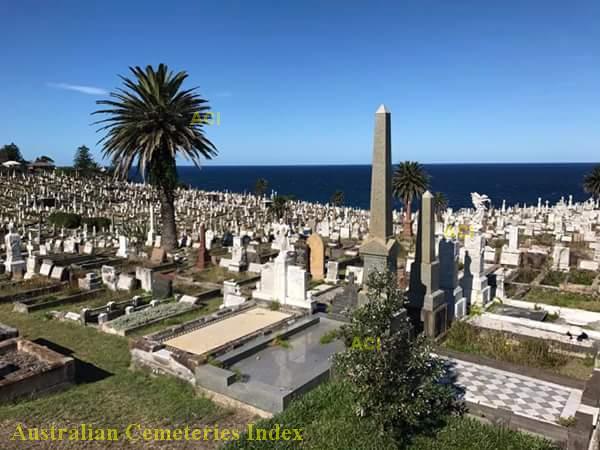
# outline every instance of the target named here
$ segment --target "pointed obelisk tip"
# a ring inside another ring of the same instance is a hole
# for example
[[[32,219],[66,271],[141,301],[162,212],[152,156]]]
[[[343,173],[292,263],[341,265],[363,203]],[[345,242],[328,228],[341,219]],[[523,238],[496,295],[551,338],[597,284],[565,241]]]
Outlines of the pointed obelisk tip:
[[[377,108],[376,114],[379,114],[390,113],[390,112],[384,104],[381,104],[378,109]]]
[[[433,198],[433,196],[429,190],[428,190],[423,194],[423,198]]]

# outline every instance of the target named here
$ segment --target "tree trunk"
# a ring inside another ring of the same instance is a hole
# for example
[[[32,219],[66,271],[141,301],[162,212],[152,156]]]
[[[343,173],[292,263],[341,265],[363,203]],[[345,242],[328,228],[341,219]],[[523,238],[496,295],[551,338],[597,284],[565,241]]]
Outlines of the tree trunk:
[[[411,209],[411,205],[412,201],[410,200],[406,200],[408,201],[404,201],[405,205],[405,215],[403,223],[403,235],[406,237],[412,237],[412,222],[411,218],[412,214]]]
[[[161,206],[161,218],[162,222],[161,241],[161,246],[168,252],[173,251],[177,246],[177,238],[175,218],[174,199],[174,191],[165,187],[159,187],[159,195]]]

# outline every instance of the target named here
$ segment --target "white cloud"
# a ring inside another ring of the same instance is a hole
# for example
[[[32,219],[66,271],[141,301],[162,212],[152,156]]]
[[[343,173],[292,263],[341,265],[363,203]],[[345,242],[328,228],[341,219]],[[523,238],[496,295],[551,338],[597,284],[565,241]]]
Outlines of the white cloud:
[[[105,95],[109,93],[106,90],[101,88],[90,86],[75,85],[66,83],[46,83],[50,87],[66,90],[70,90],[90,95]]]

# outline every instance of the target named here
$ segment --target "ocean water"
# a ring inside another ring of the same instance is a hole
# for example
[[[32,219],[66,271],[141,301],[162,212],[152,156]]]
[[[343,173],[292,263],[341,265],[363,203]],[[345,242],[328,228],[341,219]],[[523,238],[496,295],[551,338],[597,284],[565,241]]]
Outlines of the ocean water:
[[[582,190],[583,177],[597,164],[593,163],[546,164],[427,164],[423,166],[431,178],[431,190],[444,192],[449,201],[449,206],[453,208],[471,207],[470,192],[476,192],[488,195],[495,206],[499,207],[504,199],[508,205],[521,204],[535,205],[539,196],[553,204],[563,196],[573,195],[575,201],[581,201],[590,197]],[[188,166],[178,166],[180,182],[205,190],[226,190],[234,192],[253,192],[257,178],[265,178],[269,183],[269,188],[282,195],[293,195],[299,199],[316,202],[326,203],[336,189],[344,191],[345,205],[368,209],[370,200],[371,166],[365,165],[306,166],[205,166],[200,169]],[[400,208],[399,203],[394,206]]]

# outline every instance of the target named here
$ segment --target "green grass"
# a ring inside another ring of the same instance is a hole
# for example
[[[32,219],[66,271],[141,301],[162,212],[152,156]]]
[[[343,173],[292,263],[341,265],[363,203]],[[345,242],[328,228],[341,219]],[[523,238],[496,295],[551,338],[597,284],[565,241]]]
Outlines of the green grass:
[[[566,275],[564,272],[556,271],[549,271],[544,277],[542,281],[541,280],[541,284],[547,285],[554,286],[558,287],[561,283],[565,281]]]
[[[274,346],[278,346],[285,349],[289,349],[291,348],[291,344],[290,344],[288,339],[286,338],[282,338],[281,336],[277,336],[272,342],[271,344]]]
[[[453,324],[443,344],[444,347],[461,352],[479,355],[498,360],[529,367],[545,369],[558,374],[579,379],[586,380],[591,376],[594,363],[593,358],[581,358],[570,356],[560,351],[567,350],[558,343],[551,345],[546,341],[539,339],[525,337],[517,339],[500,331],[478,328],[466,322],[459,321]]]
[[[212,313],[218,310],[223,301],[221,296],[201,302],[206,304],[200,309],[187,312],[176,317],[170,318],[145,327],[143,327],[135,331],[130,334],[131,337],[148,335],[160,331],[169,327],[180,325],[184,323]]]
[[[579,270],[573,270],[569,272],[568,282],[570,283],[591,286],[597,274],[596,272],[587,270],[577,269]]]
[[[549,289],[534,287],[524,296],[523,300],[531,302],[557,306],[562,307],[581,309],[594,312],[600,312],[600,298],[597,296],[578,293],[560,291]]]
[[[419,436],[411,442],[395,443],[387,434],[381,433],[377,423],[367,417],[361,418],[354,413],[354,406],[351,393],[345,386],[339,383],[327,383],[320,386],[290,406],[287,410],[271,419],[261,422],[258,426],[269,428],[277,423],[286,428],[302,428],[303,442],[269,441],[247,441],[243,435],[240,441],[230,443],[225,449],[266,450],[282,450],[301,448],[305,450],[337,450],[341,449],[362,450],[446,450],[557,450],[559,449],[546,441],[524,434],[483,424],[467,417],[451,417],[444,427],[427,436]]]
[[[539,245],[548,246],[552,246],[555,238],[553,234],[549,233],[541,233],[543,234],[538,234],[532,237],[531,240],[532,244]]]
[[[55,321],[11,312],[11,305],[0,305],[0,315],[2,322],[17,327],[25,338],[32,340],[42,338],[65,349],[73,357],[77,358],[77,385],[63,392],[33,400],[25,400],[15,404],[0,406],[0,420],[12,420],[30,423],[91,423],[108,426],[140,422],[181,424],[208,420],[213,421],[227,414],[205,398],[196,396],[191,386],[177,379],[162,376],[154,377],[141,371],[130,371],[130,357],[127,339],[105,334],[91,328],[72,323]]]
[[[45,277],[36,277],[29,280],[24,280],[20,282],[14,283],[8,282],[0,284],[0,296],[4,296],[11,295],[26,291],[49,286],[59,283],[55,280],[51,280]]]
[[[330,343],[334,341],[335,340],[340,338],[340,330],[338,329],[333,329],[324,334],[320,337],[320,344],[325,345]]]

